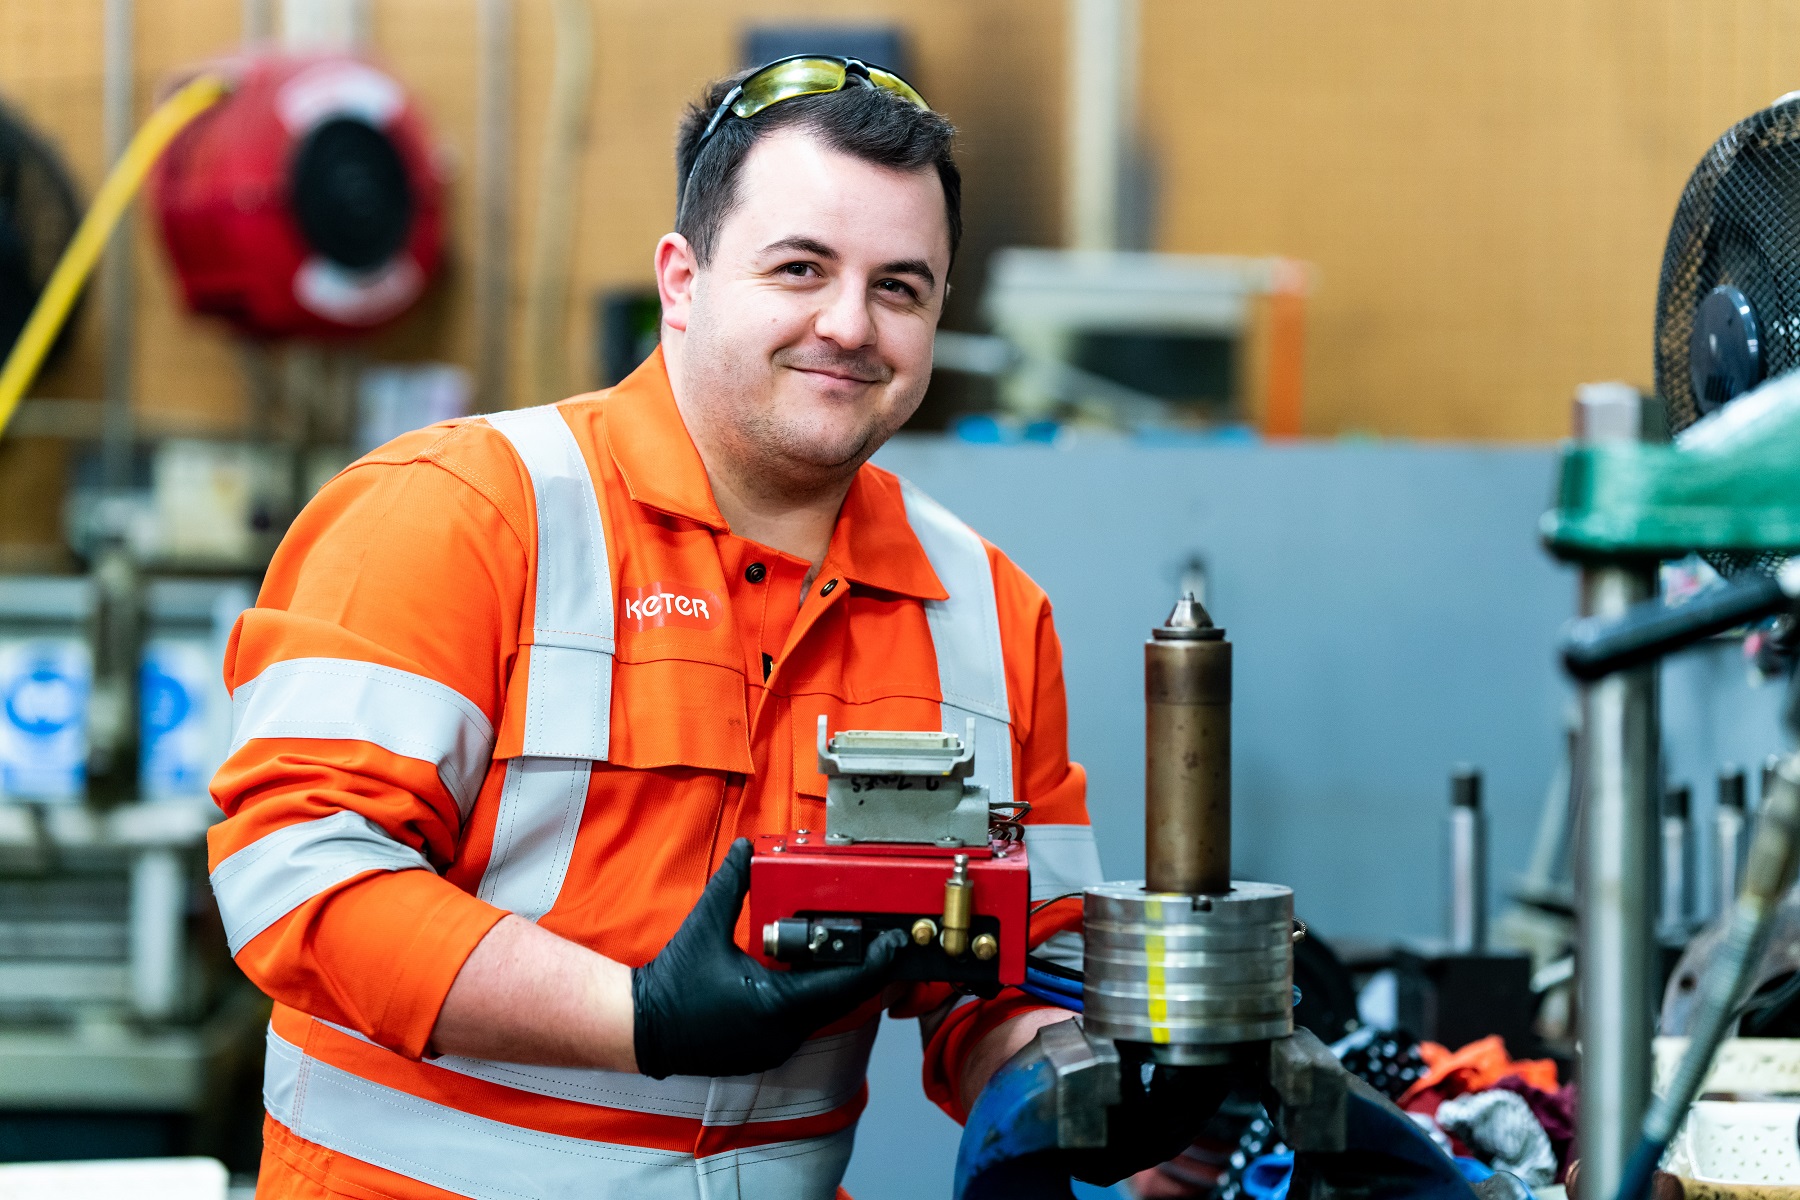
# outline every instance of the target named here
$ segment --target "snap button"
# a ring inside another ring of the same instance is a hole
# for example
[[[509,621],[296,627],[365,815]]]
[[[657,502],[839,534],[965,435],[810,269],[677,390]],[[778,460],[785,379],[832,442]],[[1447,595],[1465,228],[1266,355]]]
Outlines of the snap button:
[[[765,579],[767,572],[766,566],[761,562],[754,562],[745,569],[745,577],[748,582],[754,584],[760,583]]]
[[[822,597],[828,595],[836,588],[838,580],[834,578],[828,581],[821,589],[820,594]]]

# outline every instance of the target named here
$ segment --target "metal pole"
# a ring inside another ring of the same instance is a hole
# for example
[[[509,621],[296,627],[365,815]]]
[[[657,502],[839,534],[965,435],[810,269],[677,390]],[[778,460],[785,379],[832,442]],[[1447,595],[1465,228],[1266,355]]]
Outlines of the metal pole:
[[[476,366],[476,403],[482,412],[510,407],[509,369],[512,311],[510,238],[513,58],[512,0],[478,0],[477,148],[476,153],[477,242],[475,250],[474,310],[477,333]]]
[[[1731,912],[1736,896],[1744,857],[1746,825],[1746,776],[1743,769],[1734,765],[1728,765],[1720,771],[1715,818],[1715,898],[1714,915],[1722,917]]]
[[[1651,1040],[1656,971],[1654,952],[1656,826],[1660,796],[1657,668],[1653,665],[1609,677],[1584,689],[1580,769],[1584,779],[1578,883],[1581,1190],[1588,1197],[1615,1195],[1651,1096]],[[1628,441],[1641,437],[1641,396],[1625,385],[1589,385],[1577,394],[1577,434],[1588,441]],[[1655,594],[1655,562],[1593,564],[1582,570],[1580,607],[1584,615],[1615,615]]]
[[[1688,848],[1691,792],[1685,784],[1670,789],[1666,794],[1661,826],[1661,912],[1659,924],[1663,937],[1674,940],[1685,939],[1689,926]]]
[[[273,7],[273,0],[242,0],[240,41],[247,46],[259,46],[272,40],[275,34],[275,23]]]
[[[1115,250],[1120,242],[1123,188],[1136,91],[1138,0],[1069,0],[1069,97],[1080,99],[1069,104],[1068,242],[1073,249]]]
[[[1451,808],[1448,820],[1449,863],[1450,867],[1449,942],[1452,951],[1477,955],[1486,949],[1486,852],[1481,797],[1482,776],[1478,769],[1468,766],[1456,768],[1451,781]]]
[[[117,490],[130,486],[135,435],[131,405],[132,390],[134,297],[132,215],[129,209],[111,236],[101,266],[103,381],[102,473],[106,489]],[[135,129],[134,0],[105,0],[103,46],[103,130],[105,161],[109,170],[123,155]]]

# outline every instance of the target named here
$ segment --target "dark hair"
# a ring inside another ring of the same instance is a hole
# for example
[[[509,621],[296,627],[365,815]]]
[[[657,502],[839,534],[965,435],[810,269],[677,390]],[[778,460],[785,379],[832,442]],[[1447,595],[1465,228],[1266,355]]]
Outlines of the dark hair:
[[[689,241],[702,265],[711,259],[721,226],[736,205],[738,172],[758,139],[779,129],[797,129],[817,137],[833,149],[877,165],[908,172],[934,166],[944,192],[952,261],[963,233],[960,209],[961,177],[951,152],[955,128],[940,114],[919,109],[885,90],[852,82],[837,92],[798,97],[777,103],[748,119],[727,114],[704,146],[698,145],[705,127],[726,94],[754,71],[746,70],[710,83],[701,99],[690,105],[679,125],[676,159],[678,196],[675,229]]]

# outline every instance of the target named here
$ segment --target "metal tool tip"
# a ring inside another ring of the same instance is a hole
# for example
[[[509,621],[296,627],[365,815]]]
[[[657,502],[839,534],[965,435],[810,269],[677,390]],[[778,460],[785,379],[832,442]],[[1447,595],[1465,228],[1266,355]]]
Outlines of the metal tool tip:
[[[1193,638],[1212,639],[1221,637],[1224,632],[1215,626],[1208,612],[1191,591],[1179,598],[1164,624],[1154,631],[1157,637],[1168,639],[1189,639]]]

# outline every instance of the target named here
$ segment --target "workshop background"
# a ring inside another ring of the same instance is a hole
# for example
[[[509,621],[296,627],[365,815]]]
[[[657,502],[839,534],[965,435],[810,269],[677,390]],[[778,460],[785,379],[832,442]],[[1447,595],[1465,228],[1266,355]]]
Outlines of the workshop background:
[[[1141,642],[1182,588],[1195,588],[1236,645],[1235,786],[1238,873],[1293,886],[1299,913],[1366,981],[1402,941],[1443,936],[1449,779],[1460,763],[1483,773],[1489,907],[1505,930],[1519,892],[1566,886],[1566,751],[1573,699],[1552,650],[1576,603],[1574,579],[1538,542],[1577,387],[1612,380],[1650,391],[1656,282],[1674,203],[1700,155],[1736,120],[1800,85],[1800,9],[1770,0],[1521,0],[1503,5],[1381,0],[1212,4],[1186,0],[743,0],[0,0],[0,114],[60,160],[84,210],[137,126],[195,66],[253,45],[361,56],[401,86],[421,116],[443,195],[443,261],[407,310],[362,337],[272,337],[188,309],[148,184],[0,442],[0,676],[0,689],[75,678],[55,747],[0,728],[0,1162],[200,1153],[224,1159],[240,1187],[255,1170],[259,1004],[222,962],[203,882],[204,780],[230,730],[217,655],[292,509],[334,471],[389,435],[439,417],[539,403],[617,380],[655,336],[650,250],[672,221],[674,123],[705,80],[797,44],[880,48],[958,128],[967,224],[932,392],[917,420],[877,461],[908,476],[1012,555],[1051,595],[1066,654],[1073,756],[1089,769],[1090,806],[1108,879],[1143,872]],[[1665,776],[1692,791],[1691,827],[1710,828],[1717,773],[1778,750],[1780,689],[1757,684],[1737,642],[1721,641],[1664,673]],[[915,1030],[890,1022],[879,1043],[847,1188],[861,1200],[948,1193],[957,1128],[919,1095]],[[1692,916],[1711,916],[1712,862],[1695,854]],[[0,211],[0,244],[32,216],[18,205]],[[56,643],[54,672],[20,648]],[[1513,922],[1529,942],[1543,906]]]

